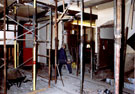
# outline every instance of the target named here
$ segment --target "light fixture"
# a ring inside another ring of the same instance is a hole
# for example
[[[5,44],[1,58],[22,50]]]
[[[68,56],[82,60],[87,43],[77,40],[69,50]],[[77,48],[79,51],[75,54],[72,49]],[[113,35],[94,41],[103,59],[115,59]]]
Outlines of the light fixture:
[[[0,7],[4,7],[4,5],[0,3]]]
[[[88,45],[87,43],[86,48],[90,48],[91,47],[89,43]]]

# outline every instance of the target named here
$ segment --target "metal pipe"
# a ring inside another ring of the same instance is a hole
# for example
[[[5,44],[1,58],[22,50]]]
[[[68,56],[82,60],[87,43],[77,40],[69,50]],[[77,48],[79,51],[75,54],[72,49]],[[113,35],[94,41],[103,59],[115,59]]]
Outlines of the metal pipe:
[[[62,44],[64,44],[64,22],[62,20]]]
[[[28,33],[32,32],[34,29],[33,29],[31,30],[30,30],[20,35],[16,38],[14,38],[10,41],[19,40],[17,39],[27,34]],[[40,29],[42,28],[48,24],[48,21],[46,24],[40,27],[39,28],[39,29],[37,28],[35,29],[39,30]],[[6,42],[9,43],[11,42]]]
[[[80,80],[81,78],[80,83],[80,94],[83,94],[83,90],[84,76],[84,67],[83,64],[84,66],[83,62],[84,64],[83,59],[83,47],[84,37],[83,24],[83,20],[84,6],[84,2],[85,1],[81,0],[81,31],[80,36],[81,40],[80,45]]]
[[[17,40],[14,40],[14,68],[18,67],[17,66]],[[15,5],[14,7],[14,18],[16,22],[17,20],[17,10]],[[16,24],[14,27],[14,38],[16,38]]]
[[[44,55],[38,54],[37,56],[43,57],[50,58],[48,55]]]
[[[32,57],[28,59],[24,62],[18,66],[17,67],[16,69],[20,68],[22,66],[26,63],[32,60],[34,58]]]
[[[93,79],[93,47],[92,40],[93,42],[92,36],[93,38],[93,33],[92,33],[91,42],[91,65],[90,63],[91,67],[91,79]],[[90,7],[90,27],[92,27],[92,7]],[[90,31],[92,32],[93,32],[94,31]]]
[[[33,47],[33,91],[37,90],[36,89],[36,70],[37,56],[37,47],[36,44],[37,46],[36,39],[37,41],[36,36],[36,29],[37,31],[36,26],[37,26],[36,21],[37,20],[36,17],[37,13],[37,9],[36,0],[34,0],[34,8],[33,21],[34,35],[34,37],[33,44],[34,42]]]
[[[31,39],[18,39],[16,40],[18,41],[34,41]],[[15,40],[17,39],[7,39],[5,40]],[[4,39],[0,39],[0,41],[4,41]]]
[[[65,8],[65,2],[66,1],[62,0],[63,2],[63,12]]]
[[[4,94],[7,94],[7,84],[6,86],[7,80],[6,82],[7,78],[7,65],[6,58],[7,60],[6,53],[7,53],[6,46],[6,9],[7,5],[6,7],[7,1],[8,0],[4,0]]]
[[[49,30],[50,28],[49,32],[50,42],[51,40],[50,44],[49,55],[49,72],[48,70],[49,78],[48,86],[50,89],[51,77],[51,56],[52,44],[52,9],[50,7],[50,26]]]
[[[126,39],[125,25],[125,0],[122,0],[121,3],[121,9],[122,7],[121,12],[121,33],[122,37],[121,35],[122,39],[121,37],[121,43],[120,56],[120,91],[119,89],[120,93],[121,94],[122,94],[124,86],[124,77],[125,63],[126,47],[126,43],[127,37]]]
[[[134,6],[135,2],[134,4],[135,0],[132,0],[132,14],[131,25],[131,29],[133,29],[133,25],[134,13]]]
[[[58,19],[57,10],[57,0],[55,0],[55,85],[57,82],[57,68],[58,56],[57,57],[58,53],[58,28],[57,17]]]
[[[57,20],[57,23],[59,23],[66,13],[68,9],[68,6],[59,17]]]
[[[123,20],[124,15],[123,17],[124,13],[123,15],[123,9],[122,5],[126,3],[125,2],[124,0],[114,0],[114,33],[115,43],[114,48],[115,46],[114,51],[114,62],[115,66],[114,71],[115,69],[115,75],[114,73],[115,77],[115,94],[120,94],[123,92],[121,91],[120,90],[120,58],[121,54],[120,56],[121,43],[121,39],[122,35],[121,37],[122,29],[123,31],[125,27],[122,26],[126,23],[122,23],[124,19]]]
[[[29,32],[30,32],[34,35],[35,34],[31,31],[34,31],[34,29],[29,30],[29,29],[17,22],[9,16],[7,14],[6,17],[11,19],[11,20],[17,24],[22,27]],[[39,27],[34,28],[37,29]],[[36,37],[38,37],[37,34]],[[21,35],[20,34],[20,36],[21,36]]]
[[[16,70],[17,64],[17,58],[16,60],[17,54],[16,55],[17,52],[17,42],[16,44],[17,41],[15,39],[14,44],[14,67]]]

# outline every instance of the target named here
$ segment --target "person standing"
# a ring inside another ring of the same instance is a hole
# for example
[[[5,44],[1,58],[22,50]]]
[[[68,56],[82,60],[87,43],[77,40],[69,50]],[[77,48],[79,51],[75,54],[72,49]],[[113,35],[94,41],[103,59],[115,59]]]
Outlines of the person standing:
[[[58,56],[59,68],[60,76],[61,74],[61,70],[63,65],[66,64],[66,65],[68,69],[69,73],[73,73],[72,72],[71,64],[69,62],[68,64],[65,48],[66,50],[66,44],[63,44],[62,47],[58,52]]]

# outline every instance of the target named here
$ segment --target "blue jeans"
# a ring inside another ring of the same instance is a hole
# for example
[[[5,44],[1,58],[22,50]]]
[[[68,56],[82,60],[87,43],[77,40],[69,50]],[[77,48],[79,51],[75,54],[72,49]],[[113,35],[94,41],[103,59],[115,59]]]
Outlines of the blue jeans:
[[[68,69],[69,73],[73,73],[72,72],[71,64],[69,64],[66,62],[62,60],[59,60],[59,71],[61,76],[61,70],[63,65],[66,64],[66,65]]]

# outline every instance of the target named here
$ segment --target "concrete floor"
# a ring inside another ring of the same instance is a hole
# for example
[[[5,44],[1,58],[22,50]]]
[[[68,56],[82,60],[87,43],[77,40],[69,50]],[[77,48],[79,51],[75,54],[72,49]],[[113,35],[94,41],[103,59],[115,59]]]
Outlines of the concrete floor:
[[[74,69],[72,74],[69,74],[67,70],[65,69],[63,69],[62,72],[63,76],[62,77],[64,82],[64,86],[63,86],[59,76],[58,79],[57,84],[55,84],[54,79],[51,83],[51,87],[49,89],[48,86],[48,80],[39,76],[37,78],[37,84],[36,89],[37,89],[34,93],[32,90],[32,82],[22,83],[21,87],[19,88],[15,85],[10,88],[11,89],[6,92],[9,94],[80,94],[80,76],[75,76],[75,71]],[[86,76],[85,75],[84,88],[84,94],[104,94],[100,92],[103,91],[106,89],[113,91],[113,88],[108,84],[106,84],[102,82],[91,80],[90,77]],[[24,71],[22,71],[26,74],[24,75],[27,75],[27,79],[32,80],[32,77],[30,72]]]

